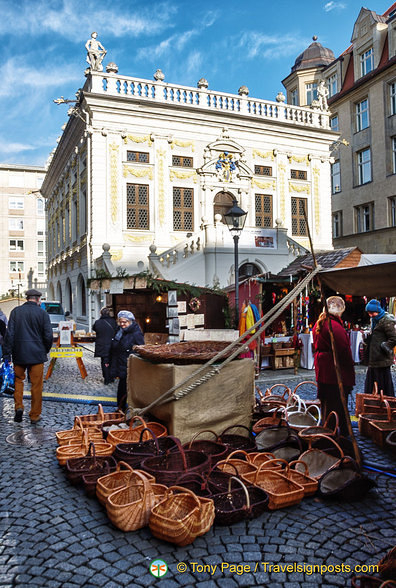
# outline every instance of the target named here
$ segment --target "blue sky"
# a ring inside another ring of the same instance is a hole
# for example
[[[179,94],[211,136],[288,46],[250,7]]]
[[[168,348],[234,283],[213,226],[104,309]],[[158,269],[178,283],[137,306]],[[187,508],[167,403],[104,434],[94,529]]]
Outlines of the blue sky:
[[[108,51],[104,63],[117,62],[120,74],[151,79],[157,68],[161,68],[169,82],[192,86],[203,76],[208,80],[210,89],[235,93],[241,85],[247,85],[252,97],[273,100],[282,87],[281,80],[288,75],[297,55],[311,43],[314,34],[324,46],[331,48],[337,56],[349,45],[354,23],[362,5],[360,0],[276,0],[230,0],[221,3],[205,0],[95,0],[0,0],[0,38],[2,53],[0,68],[0,163],[44,165],[67,118],[67,106],[53,104],[53,99],[61,96],[73,98],[77,89],[83,86],[86,54],[85,45],[93,30],[98,32],[98,39]],[[392,1],[372,0],[364,6],[382,15],[390,5]]]

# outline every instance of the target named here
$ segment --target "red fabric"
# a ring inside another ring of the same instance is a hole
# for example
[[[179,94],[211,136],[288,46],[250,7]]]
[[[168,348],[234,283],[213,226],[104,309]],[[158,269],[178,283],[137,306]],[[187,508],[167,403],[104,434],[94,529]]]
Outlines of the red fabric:
[[[313,329],[314,351],[314,361],[316,377],[318,383],[331,384],[337,384],[337,380],[332,351],[328,324],[326,320],[322,325],[320,332],[316,334],[316,323]],[[354,364],[351,350],[349,337],[344,328],[339,318],[331,316],[331,322],[340,369],[342,381],[345,386],[354,386],[355,382],[355,377]]]

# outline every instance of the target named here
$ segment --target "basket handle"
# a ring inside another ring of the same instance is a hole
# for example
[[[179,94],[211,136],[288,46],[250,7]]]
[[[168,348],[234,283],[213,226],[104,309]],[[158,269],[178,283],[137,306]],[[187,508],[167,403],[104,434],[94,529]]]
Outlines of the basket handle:
[[[258,386],[255,386],[255,390],[259,397],[261,403],[265,398],[265,396],[264,395]]]
[[[103,409],[102,404],[99,403],[98,406],[98,413],[100,420],[104,421],[105,420],[104,417],[104,413]]]
[[[264,462],[260,467],[264,466],[263,469],[268,469],[265,467],[269,462],[274,463],[278,463],[283,466],[285,470],[285,474],[288,475],[289,469],[289,463],[285,460],[280,458],[276,458],[275,456],[275,459]]]
[[[151,490],[152,492],[151,484],[147,477],[144,474],[144,473],[138,470],[133,470],[133,475],[136,475],[142,482],[143,490],[146,495]],[[133,483],[129,482],[129,485],[134,485]]]
[[[232,481],[235,481],[239,483],[242,487],[245,494],[246,500],[246,510],[250,510],[251,507],[249,494],[246,486],[241,479],[233,476],[229,478],[228,487],[228,494],[231,498],[231,487]]]
[[[82,444],[84,447],[86,454],[87,455],[89,451],[89,438],[88,431],[87,429],[83,427],[82,432]]]
[[[378,384],[375,380],[373,387],[372,395],[377,396],[378,396]]]
[[[94,442],[90,441],[92,442],[89,442],[89,446],[87,456],[92,456],[94,461],[95,466],[96,464],[96,451]]]
[[[309,384],[314,385],[317,389],[317,383],[313,381],[305,381],[298,383],[293,392],[293,394],[295,394],[299,387],[305,384]]]
[[[218,439],[218,434],[211,430],[202,430],[194,435],[189,444],[189,449],[191,449],[191,446],[194,441],[197,437],[203,433],[209,432],[215,436],[216,440]]]
[[[134,472],[133,468],[126,462],[122,461],[121,461],[117,463],[116,472],[120,472],[122,468],[122,466],[126,469]]]
[[[309,476],[309,470],[307,465],[305,461],[301,460],[295,460],[289,463],[289,468],[291,469],[294,464],[294,466],[297,464],[302,464],[304,468],[304,474],[307,476]],[[294,469],[296,469],[295,467]]]
[[[262,470],[264,470],[269,469],[264,466],[269,462],[266,461],[261,464],[256,471],[255,474],[253,482],[254,485],[257,485],[257,480],[260,472],[261,474]]]
[[[198,509],[201,509],[201,503],[199,499],[200,498],[195,495],[195,493],[188,489],[180,486],[174,485],[175,486],[171,486],[167,489],[172,493],[175,490],[180,492],[182,493],[186,493],[192,496],[197,504],[196,505]]]
[[[255,460],[260,456],[264,455],[269,457],[268,461],[275,459],[276,459],[275,455],[271,453],[267,452],[259,452],[261,453],[256,453],[253,458],[254,459],[248,459],[249,462],[253,464],[255,464]],[[263,463],[265,463],[264,461]]]
[[[240,454],[244,455],[246,459],[245,459],[248,463],[248,458],[247,460],[248,455],[246,451],[242,450],[236,450],[234,451],[228,455],[224,461],[227,462],[228,462],[230,458],[236,454]]]
[[[385,406],[387,411],[387,421],[390,422],[392,421],[392,413],[390,405],[388,401],[384,398],[383,397],[382,402]]]
[[[227,462],[225,461],[227,460],[221,460],[214,464],[214,465],[210,470],[207,477],[209,478],[212,471],[217,468],[219,471],[223,472],[223,470],[220,470],[217,466],[222,464],[226,464],[234,469],[235,471],[236,476],[239,476],[239,473],[236,467],[233,463]]]
[[[328,415],[326,420],[323,426],[326,428],[330,428],[329,425],[330,419],[333,418],[335,422],[333,433],[336,434],[336,433],[339,428],[339,419],[338,415],[335,411],[331,411]]]
[[[144,427],[140,433],[139,442],[140,443],[142,442],[143,436],[145,431],[149,431],[151,434],[156,446],[157,454],[159,453],[159,448],[158,439],[154,432],[148,427]]]
[[[242,428],[248,431],[249,435],[249,439],[250,438],[252,437],[249,428],[243,425],[232,425],[228,427],[221,433],[220,437],[226,433],[228,431],[234,428]]]
[[[139,420],[143,426],[143,427],[147,427],[146,421],[141,417],[136,415],[137,416],[133,416],[130,421],[129,426],[131,432],[134,427],[133,428],[134,421]]]
[[[188,468],[186,459],[185,452],[182,446],[180,441],[177,437],[171,436],[169,436],[175,443],[177,445],[178,449],[181,454],[183,462],[183,468],[187,473]]]
[[[285,400],[286,394],[288,398],[289,397],[291,393],[291,389],[286,385],[281,383],[279,384],[275,384],[271,387],[268,390],[271,396],[272,394],[273,396],[273,390],[278,387],[284,387],[285,389],[283,393],[284,394],[279,395],[282,400]]]
[[[72,428],[76,429],[78,428],[82,430],[84,429],[84,428],[82,424],[81,418],[78,416],[76,416],[74,422],[74,427]]]
[[[182,474],[177,478],[176,483],[177,484],[181,484],[179,483],[183,480],[190,479],[191,481],[195,481],[201,484],[201,489],[208,489],[207,486],[207,481],[204,477],[203,475],[198,472],[187,472]]]
[[[309,448],[312,449],[312,444],[316,442],[319,439],[323,438],[331,442],[338,450],[340,454],[340,458],[344,458],[344,454],[342,449],[338,443],[331,437],[321,434],[319,434],[314,437],[314,439],[309,439]]]

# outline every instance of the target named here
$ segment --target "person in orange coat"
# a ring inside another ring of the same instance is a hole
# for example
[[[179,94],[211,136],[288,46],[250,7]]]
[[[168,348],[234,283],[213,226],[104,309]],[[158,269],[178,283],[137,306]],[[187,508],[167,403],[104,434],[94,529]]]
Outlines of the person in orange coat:
[[[324,310],[319,317],[313,328],[314,360],[316,379],[318,386],[318,397],[321,402],[323,422],[332,410],[338,414],[341,435],[348,436],[349,432],[341,398],[334,362],[327,316]],[[332,296],[327,299],[328,311],[331,323],[344,392],[347,399],[355,384],[355,372],[349,337],[343,326],[341,317],[345,309],[345,302],[340,296]]]

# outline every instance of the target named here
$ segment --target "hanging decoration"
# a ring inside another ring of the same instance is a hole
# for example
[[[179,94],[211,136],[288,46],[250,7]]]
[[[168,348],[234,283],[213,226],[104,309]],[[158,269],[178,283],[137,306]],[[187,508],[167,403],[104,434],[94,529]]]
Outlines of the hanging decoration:
[[[200,301],[197,297],[193,297],[189,302],[189,308],[194,312],[198,311],[199,310],[201,306],[201,302]]]

